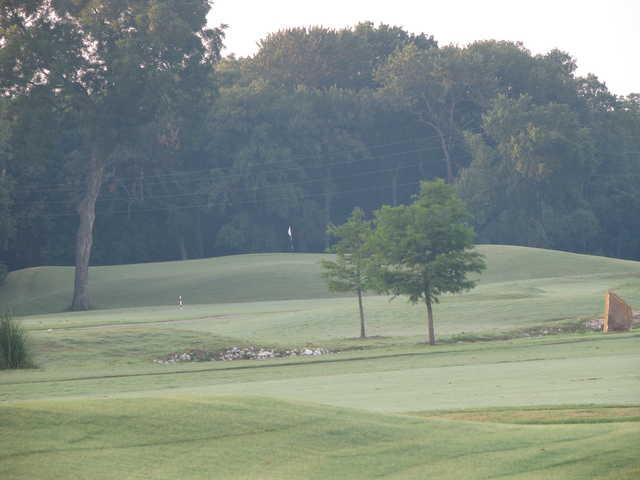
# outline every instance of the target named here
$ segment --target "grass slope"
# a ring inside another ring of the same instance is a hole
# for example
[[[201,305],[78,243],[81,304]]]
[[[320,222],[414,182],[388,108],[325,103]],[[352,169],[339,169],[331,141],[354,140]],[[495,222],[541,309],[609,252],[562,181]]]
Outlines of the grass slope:
[[[171,262],[116,266],[91,267],[90,290],[94,307],[99,309],[164,305],[174,305],[179,294],[183,295],[188,304],[212,304],[268,300],[317,299],[330,297],[320,274],[319,260],[325,255],[293,253],[244,255],[178,262]],[[478,247],[486,256],[489,268],[481,277],[481,284],[528,281],[536,279],[613,276],[619,279],[631,276],[638,278],[640,274],[640,263],[614,259],[523,247],[489,245]],[[69,267],[36,267],[10,273],[4,286],[0,288],[0,304],[9,307],[18,315],[64,311],[69,304],[72,291],[73,269]]]
[[[120,307],[93,311],[24,316],[20,320],[29,335],[39,369],[0,372],[0,479],[94,478],[98,479],[177,478],[259,478],[520,479],[631,479],[640,477],[640,462],[631,446],[640,443],[640,368],[639,331],[608,335],[594,333],[547,335],[561,324],[599,313],[604,292],[612,287],[635,305],[640,304],[640,263],[516,247],[484,246],[490,267],[478,288],[464,295],[446,296],[436,309],[438,336],[448,341],[432,348],[419,344],[424,330],[424,308],[380,297],[365,298],[371,339],[357,340],[357,308],[353,298],[328,298],[318,270],[319,255],[276,254],[231,257],[190,262],[93,268],[92,291],[97,305]],[[70,294],[71,269],[52,267],[12,273],[0,296],[22,313],[61,310]],[[320,357],[252,361],[155,364],[153,359],[173,351],[197,348],[215,350],[237,345],[302,346],[310,341],[340,352]],[[486,335],[499,336],[509,331],[510,341],[457,342]],[[187,306],[179,311],[173,303],[178,292],[186,296]]]
[[[258,398],[177,396],[163,399],[129,399],[26,403],[19,405],[0,405],[0,477],[5,479],[70,478],[119,479],[227,478],[240,479],[328,479],[332,478],[445,479],[561,479],[607,478],[620,480],[637,478],[640,471],[634,449],[640,439],[637,422],[566,425],[509,425],[374,414],[352,410]]]

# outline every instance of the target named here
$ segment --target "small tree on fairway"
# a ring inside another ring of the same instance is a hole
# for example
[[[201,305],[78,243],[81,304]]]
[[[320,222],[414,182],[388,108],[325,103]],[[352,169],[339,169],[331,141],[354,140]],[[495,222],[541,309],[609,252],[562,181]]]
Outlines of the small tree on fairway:
[[[483,271],[485,265],[483,257],[473,250],[474,230],[465,223],[469,216],[463,203],[457,195],[453,187],[439,180],[431,182],[422,182],[420,192],[411,205],[394,207],[384,206],[375,212],[376,231],[372,239],[372,245],[375,255],[377,290],[396,295],[407,295],[413,304],[423,299],[427,308],[428,326],[427,343],[435,345],[432,305],[437,302],[441,294],[458,292],[474,288],[475,282],[467,278],[467,273]]]
[[[339,226],[329,225],[327,231],[330,236],[338,239],[338,242],[329,250],[336,253],[336,261],[322,260],[321,264],[324,270],[322,274],[327,281],[329,289],[336,292],[345,292],[349,291],[357,293],[360,318],[360,338],[366,338],[365,320],[363,307],[362,296],[368,285],[367,274],[369,258],[368,242],[372,233],[370,221],[366,221],[363,210],[356,206],[347,222]]]

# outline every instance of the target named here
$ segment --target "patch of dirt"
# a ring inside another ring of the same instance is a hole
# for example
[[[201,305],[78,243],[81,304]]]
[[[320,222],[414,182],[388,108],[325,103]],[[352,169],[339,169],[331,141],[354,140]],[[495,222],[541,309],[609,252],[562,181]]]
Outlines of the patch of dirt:
[[[512,409],[502,410],[449,412],[439,413],[434,412],[417,413],[418,416],[429,418],[436,418],[465,421],[486,422],[517,424],[556,424],[589,423],[634,422],[640,422],[640,406],[596,407],[556,408],[541,408],[517,410]]]

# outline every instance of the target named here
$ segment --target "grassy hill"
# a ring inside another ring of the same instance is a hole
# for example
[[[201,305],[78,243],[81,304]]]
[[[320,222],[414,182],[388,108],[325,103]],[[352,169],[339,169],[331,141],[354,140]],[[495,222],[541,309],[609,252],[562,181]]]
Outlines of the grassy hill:
[[[0,479],[92,478],[277,479],[297,478],[484,479],[636,479],[640,474],[640,462],[631,446],[640,443],[639,331],[608,335],[592,332],[557,331],[601,312],[604,291],[614,289],[634,305],[640,305],[640,263],[521,247],[481,246],[489,267],[476,290],[460,295],[444,296],[435,309],[438,346],[423,345],[425,307],[376,295],[364,298],[370,339],[358,339],[357,303],[351,297],[330,297],[319,274],[319,255],[295,254],[248,255],[193,261],[92,268],[91,289],[97,310],[72,313],[63,311],[71,295],[72,269],[67,267],[34,268],[12,273],[0,293],[0,303],[11,304],[22,316],[38,369],[0,372]],[[260,361],[156,363],[154,359],[195,348],[213,351],[249,344],[287,348],[310,344],[325,346],[334,353],[317,357],[293,357]],[[185,308],[175,308],[177,294],[185,296]]]
[[[320,275],[319,261],[325,255],[279,253],[232,256],[199,260],[128,265],[92,267],[90,271],[90,290],[94,309],[100,309],[168,305],[175,305],[177,296],[182,295],[188,305],[246,302],[269,300],[317,299],[331,297]],[[487,245],[478,248],[487,257],[488,269],[481,277],[481,284],[528,281],[538,279],[607,276],[621,278],[640,275],[640,263],[622,260],[523,247]],[[73,281],[73,267],[36,267],[13,272],[9,275],[5,284],[0,289],[0,306],[7,306],[19,315],[58,312],[64,311],[70,303]]]

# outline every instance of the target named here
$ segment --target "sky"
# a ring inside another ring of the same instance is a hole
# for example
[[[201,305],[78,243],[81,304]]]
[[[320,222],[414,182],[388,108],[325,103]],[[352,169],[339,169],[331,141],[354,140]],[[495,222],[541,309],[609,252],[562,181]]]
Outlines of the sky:
[[[269,33],[288,27],[319,25],[336,28],[351,26],[362,21],[402,26],[407,32],[432,34],[440,45],[451,44],[464,45],[475,40],[490,39],[521,41],[534,54],[545,53],[554,48],[566,51],[577,60],[579,76],[594,72],[615,94],[624,95],[640,91],[640,0],[364,0],[214,0],[209,19],[211,25],[227,24],[224,55],[246,56],[256,54],[258,41]]]

